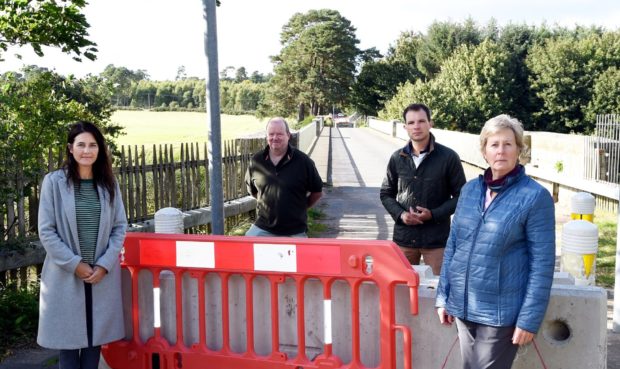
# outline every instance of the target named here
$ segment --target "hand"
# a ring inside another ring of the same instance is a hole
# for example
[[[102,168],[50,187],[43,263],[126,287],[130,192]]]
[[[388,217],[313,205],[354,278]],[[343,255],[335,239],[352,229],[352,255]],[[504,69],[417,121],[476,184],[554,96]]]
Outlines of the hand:
[[[427,221],[432,219],[432,214],[430,210],[426,208],[420,206],[416,206],[416,212],[418,219],[419,219],[423,222]]]
[[[440,323],[443,325],[451,326],[454,321],[454,317],[453,316],[448,314],[445,308],[441,307],[442,308],[437,308],[437,313],[439,317]]]
[[[419,225],[432,218],[432,214],[429,209],[417,205],[415,210],[411,207],[406,211],[401,214],[401,219],[405,225]]]
[[[92,267],[88,264],[84,262],[80,262],[76,268],[74,274],[79,278],[83,280],[84,280],[92,275],[94,271]]]
[[[83,281],[87,283],[95,284],[99,282],[104,278],[107,273],[106,269],[100,266],[96,265],[93,269],[93,273],[87,278]]]
[[[532,333],[517,327],[514,332],[513,334],[512,341],[513,344],[521,346],[529,344],[533,339],[534,337],[534,333]]]

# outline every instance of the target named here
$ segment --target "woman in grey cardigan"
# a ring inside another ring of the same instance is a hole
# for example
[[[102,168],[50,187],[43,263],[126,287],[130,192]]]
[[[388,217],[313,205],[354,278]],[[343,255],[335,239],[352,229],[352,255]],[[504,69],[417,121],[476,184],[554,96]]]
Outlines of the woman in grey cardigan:
[[[124,239],[127,223],[118,185],[113,175],[110,158],[103,136],[96,126],[88,122],[78,122],[72,126],[68,136],[65,162],[61,169],[48,174],[43,181],[40,199],[38,226],[40,240],[47,253],[41,277],[40,309],[39,328],[37,341],[41,346],[60,350],[59,363],[60,369],[73,368],[80,369],[97,368],[100,355],[100,345],[124,338],[121,292],[119,255]]]

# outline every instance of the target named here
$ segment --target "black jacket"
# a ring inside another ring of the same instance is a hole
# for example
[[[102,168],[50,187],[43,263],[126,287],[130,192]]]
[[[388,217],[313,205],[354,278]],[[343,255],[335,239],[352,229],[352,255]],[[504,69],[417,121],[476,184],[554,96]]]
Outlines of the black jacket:
[[[287,153],[275,167],[269,158],[269,146],[252,157],[246,173],[245,181],[249,193],[257,199],[257,217],[255,225],[266,231],[279,235],[287,236],[307,231],[307,192],[321,192],[323,183],[314,163],[305,153],[289,145]]]
[[[461,188],[466,182],[462,165],[458,154],[447,147],[435,142],[435,137],[431,133],[429,150],[417,169],[411,156],[412,148],[410,140],[405,147],[393,153],[388,163],[387,172],[380,191],[380,197],[384,206],[395,221],[393,236],[393,241],[402,247],[427,248],[438,248],[445,247],[450,228],[450,216],[454,213]],[[433,218],[423,224],[414,226],[405,225],[400,218],[402,212],[418,205],[430,209]]]

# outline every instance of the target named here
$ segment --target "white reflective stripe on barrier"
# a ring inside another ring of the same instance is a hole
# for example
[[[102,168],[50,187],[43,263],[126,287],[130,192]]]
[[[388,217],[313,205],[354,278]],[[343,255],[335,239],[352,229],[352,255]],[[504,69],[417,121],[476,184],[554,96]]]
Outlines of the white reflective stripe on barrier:
[[[332,308],[332,300],[324,300],[324,344],[332,344],[332,314],[331,316]]]
[[[180,241],[176,241],[176,265],[179,267],[208,268],[215,268],[215,246],[213,242]]]
[[[297,264],[296,245],[278,244],[253,244],[254,256],[254,270],[259,271],[292,272],[297,272]]]
[[[153,300],[154,308],[153,306],[154,318],[154,328],[159,328],[161,327],[161,323],[160,302],[160,288],[158,287],[153,289]]]

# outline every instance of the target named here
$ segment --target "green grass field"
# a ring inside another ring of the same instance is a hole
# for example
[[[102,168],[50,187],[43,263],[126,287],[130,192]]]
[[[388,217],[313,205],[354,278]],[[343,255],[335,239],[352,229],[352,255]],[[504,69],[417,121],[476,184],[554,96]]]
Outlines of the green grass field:
[[[124,127],[126,134],[117,139],[117,145],[141,145],[164,144],[176,144],[184,142],[204,142],[208,141],[207,113],[191,112],[162,112],[140,111],[115,111],[112,117],[113,122]],[[223,141],[258,132],[263,131],[266,123],[251,115],[221,115],[221,135]]]

